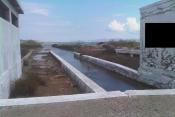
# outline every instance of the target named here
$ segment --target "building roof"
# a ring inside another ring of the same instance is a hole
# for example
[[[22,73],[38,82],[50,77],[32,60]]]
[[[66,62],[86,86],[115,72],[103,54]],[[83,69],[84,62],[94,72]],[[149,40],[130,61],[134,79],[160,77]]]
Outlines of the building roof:
[[[154,3],[141,8],[140,9],[142,17],[145,17],[153,15],[160,13],[164,13],[168,11],[172,11],[173,10],[174,12],[175,8],[175,0],[162,0]]]
[[[19,4],[18,0],[8,0],[11,5],[12,3],[12,7],[13,5],[14,7],[19,14],[24,14],[24,13],[23,9],[22,9],[20,4]]]

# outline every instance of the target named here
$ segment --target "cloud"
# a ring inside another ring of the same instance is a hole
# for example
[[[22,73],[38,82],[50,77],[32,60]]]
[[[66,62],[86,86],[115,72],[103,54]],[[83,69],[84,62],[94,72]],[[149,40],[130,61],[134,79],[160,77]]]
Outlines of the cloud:
[[[47,16],[49,15],[49,8],[46,7],[46,6],[36,3],[23,3],[24,8],[25,12],[38,15]]]
[[[128,28],[132,31],[139,31],[140,30],[140,26],[139,23],[138,23],[136,18],[134,17],[128,17],[127,20],[127,24]]]
[[[109,29],[116,32],[125,32],[129,31],[134,32],[138,32],[140,29],[140,25],[138,21],[137,23],[137,19],[134,17],[127,17],[125,22],[119,22],[119,21],[115,19],[110,22],[108,26]]]
[[[114,20],[110,22],[108,26],[109,29],[113,31],[122,32],[126,31],[125,30],[125,24],[120,22],[116,20]]]

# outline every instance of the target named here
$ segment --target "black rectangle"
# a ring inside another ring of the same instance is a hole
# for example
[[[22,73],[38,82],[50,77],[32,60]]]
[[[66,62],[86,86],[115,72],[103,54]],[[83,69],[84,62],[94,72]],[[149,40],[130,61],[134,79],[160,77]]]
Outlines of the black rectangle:
[[[148,48],[175,48],[175,23],[146,23],[145,26],[145,47]]]

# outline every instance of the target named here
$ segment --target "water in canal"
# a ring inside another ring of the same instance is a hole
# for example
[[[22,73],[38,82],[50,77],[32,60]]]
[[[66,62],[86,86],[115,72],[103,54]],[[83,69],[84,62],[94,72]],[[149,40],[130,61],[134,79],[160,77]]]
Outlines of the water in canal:
[[[75,58],[72,52],[70,51],[60,49],[56,48],[52,48],[52,52],[53,51],[61,57],[72,65],[87,76],[92,80],[102,87],[106,90],[108,91],[112,91],[121,90],[119,91],[133,90],[150,89],[151,87],[137,82],[132,80],[130,80],[125,77],[120,75],[113,72],[100,67],[86,61],[78,60],[80,59]]]

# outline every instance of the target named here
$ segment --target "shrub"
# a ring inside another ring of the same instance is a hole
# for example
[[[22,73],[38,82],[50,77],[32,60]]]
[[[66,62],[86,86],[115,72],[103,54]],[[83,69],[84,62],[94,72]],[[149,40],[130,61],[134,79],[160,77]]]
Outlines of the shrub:
[[[28,72],[25,77],[20,79],[16,81],[14,87],[11,91],[11,93],[10,97],[13,98],[26,97],[30,97],[34,95],[34,93],[38,86],[43,85],[45,85],[45,83],[37,76],[38,75],[31,72]]]
[[[105,51],[109,53],[115,53],[115,47],[108,45],[103,45],[103,48],[105,48]]]
[[[23,57],[29,52],[31,51],[29,50],[41,48],[42,47],[41,43],[38,42],[33,40],[24,40],[26,41],[21,41],[21,57]]]
[[[28,40],[24,41],[21,41],[21,46],[26,47],[35,47],[36,48],[41,47],[41,43],[38,42],[33,40]]]
[[[137,49],[135,48],[139,48],[140,44],[141,43],[134,41],[136,40],[120,40],[118,41],[112,41],[106,42],[110,45],[112,45],[116,47],[122,47],[133,48]]]
[[[25,59],[23,61],[23,66],[29,66],[29,61]]]
[[[70,44],[53,44],[52,47],[59,48],[67,50],[74,51],[80,48],[81,46],[81,44],[77,43],[74,43]]]

